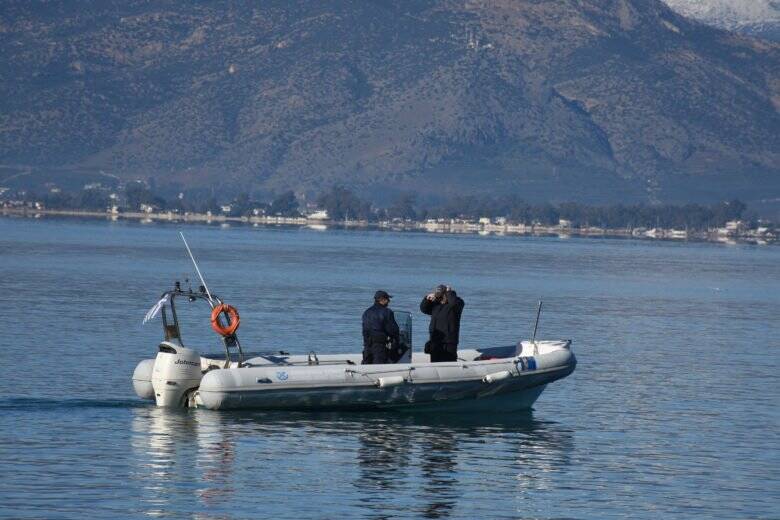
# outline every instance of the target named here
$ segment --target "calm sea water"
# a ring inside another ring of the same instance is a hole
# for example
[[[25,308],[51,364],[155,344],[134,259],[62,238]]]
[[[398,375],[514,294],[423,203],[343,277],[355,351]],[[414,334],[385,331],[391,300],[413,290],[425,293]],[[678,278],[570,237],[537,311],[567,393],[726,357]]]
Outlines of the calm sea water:
[[[426,235],[377,232],[191,226],[184,229],[212,290],[242,311],[241,342],[252,350],[343,352],[360,350],[360,315],[377,287],[395,294],[393,307],[415,311],[416,347],[422,345],[426,321],[416,309],[420,297],[436,283],[452,283],[466,301],[461,346],[507,344],[529,335],[538,298],[545,300],[539,336],[573,339],[580,364],[573,375],[548,387],[530,414],[462,416],[389,413],[315,414],[160,410],[135,398],[129,378],[138,360],[153,356],[162,332],[158,321],[141,327],[142,315],[174,281],[194,277],[175,226],[59,220],[40,221],[0,218],[0,291],[6,302],[0,321],[0,518],[342,518],[780,518],[780,323],[780,248],[610,240]],[[208,330],[206,307],[194,306],[181,311],[190,325],[184,342],[205,352],[219,352],[218,338]]]

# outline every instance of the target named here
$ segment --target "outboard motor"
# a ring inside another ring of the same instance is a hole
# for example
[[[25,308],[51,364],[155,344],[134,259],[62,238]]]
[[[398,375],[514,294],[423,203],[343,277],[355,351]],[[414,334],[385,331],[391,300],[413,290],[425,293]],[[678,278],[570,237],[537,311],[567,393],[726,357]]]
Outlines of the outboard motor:
[[[145,316],[143,322],[146,323],[159,314],[161,318],[164,332],[164,341],[159,344],[159,351],[155,360],[144,360],[137,365],[133,375],[133,386],[138,396],[144,399],[154,399],[159,407],[176,407],[197,406],[197,391],[202,379],[204,367],[199,354],[183,346],[174,300],[178,297],[183,297],[190,301],[201,300],[208,303],[212,309],[211,316],[212,327],[222,336],[226,357],[225,368],[231,365],[231,349],[235,349],[237,354],[235,366],[242,367],[243,353],[235,333],[240,321],[237,310],[224,302],[214,294],[209,293],[204,283],[199,292],[187,291],[182,290],[181,285],[177,280],[173,290],[166,291]]]
[[[166,407],[181,407],[185,405],[185,398],[193,390],[198,388],[202,379],[201,362],[199,354],[192,350],[184,347],[176,339],[170,339],[162,342],[159,346],[159,352],[154,362],[151,380],[154,396],[157,406]]]

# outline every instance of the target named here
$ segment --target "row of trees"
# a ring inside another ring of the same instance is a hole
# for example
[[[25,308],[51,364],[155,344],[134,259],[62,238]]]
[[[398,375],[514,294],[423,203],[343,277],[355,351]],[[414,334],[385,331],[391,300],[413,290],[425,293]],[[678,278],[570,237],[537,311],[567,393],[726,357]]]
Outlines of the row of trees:
[[[726,222],[743,218],[746,208],[743,202],[736,200],[709,205],[694,204],[680,205],[649,205],[645,204],[596,206],[570,202],[556,205],[548,204],[531,204],[514,195],[496,198],[467,196],[455,198],[442,205],[429,209],[415,210],[417,218],[457,218],[474,219],[482,217],[506,217],[509,221],[528,224],[557,225],[561,219],[569,221],[573,227],[592,226],[615,229],[620,228],[655,227],[700,230],[723,226]],[[398,211],[398,217],[403,218],[411,213],[409,203],[406,199],[403,204],[391,207],[389,211]]]
[[[475,219],[505,217],[510,222],[530,224],[557,225],[561,219],[568,220],[573,227],[592,226],[607,228],[635,228],[639,227],[686,228],[692,230],[700,230],[723,226],[727,221],[743,218],[746,208],[745,204],[738,200],[708,205],[695,204],[679,205],[624,205],[594,206],[571,202],[558,204],[532,204],[515,195],[497,197],[461,196],[433,205],[421,205],[413,193],[402,193],[386,208],[376,207],[353,191],[343,186],[335,186],[315,199],[319,208],[327,210],[330,219],[338,221],[347,219],[372,220],[390,219],[419,220],[445,218]],[[212,192],[196,192],[166,200],[143,183],[128,183],[117,199],[111,199],[109,191],[101,188],[85,189],[74,194],[58,191],[30,196],[52,209],[78,209],[103,210],[114,203],[134,212],[143,204],[166,210],[220,213],[222,209]],[[256,201],[245,193],[232,200],[230,213],[234,216],[250,215],[259,208],[268,215],[297,216],[301,215],[301,203],[292,191],[286,191],[267,201]]]
[[[471,220],[487,217],[493,219],[504,216],[509,222],[529,224],[556,225],[562,220],[570,221],[572,227],[595,226],[614,229],[625,228],[652,227],[702,230],[724,226],[727,221],[743,219],[747,207],[743,202],[736,200],[709,205],[694,204],[680,205],[649,205],[645,204],[627,205],[620,204],[596,206],[571,202],[555,205],[547,203],[539,204],[528,203],[518,196],[488,197],[466,196],[453,198],[441,204],[429,206],[420,206],[415,196],[409,193],[400,195],[389,208],[376,210],[374,214],[379,218],[396,218],[414,220],[457,218]],[[352,203],[352,214],[365,213],[366,203],[358,200]]]

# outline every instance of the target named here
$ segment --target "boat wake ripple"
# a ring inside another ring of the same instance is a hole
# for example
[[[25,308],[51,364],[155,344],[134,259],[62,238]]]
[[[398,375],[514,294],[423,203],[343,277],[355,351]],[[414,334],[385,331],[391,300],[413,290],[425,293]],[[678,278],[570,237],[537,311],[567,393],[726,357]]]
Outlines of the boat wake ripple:
[[[0,398],[0,410],[35,410],[68,409],[103,408],[131,408],[148,407],[148,403],[142,402],[135,399],[70,399],[12,397],[8,398]]]

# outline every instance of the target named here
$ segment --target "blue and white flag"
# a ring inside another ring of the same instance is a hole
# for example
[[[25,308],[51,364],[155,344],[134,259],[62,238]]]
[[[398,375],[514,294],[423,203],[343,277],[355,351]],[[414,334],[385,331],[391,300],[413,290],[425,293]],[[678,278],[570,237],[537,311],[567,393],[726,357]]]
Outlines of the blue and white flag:
[[[141,324],[145,324],[156,317],[162,307],[168,302],[169,296],[167,294],[157,302],[146,314]]]

